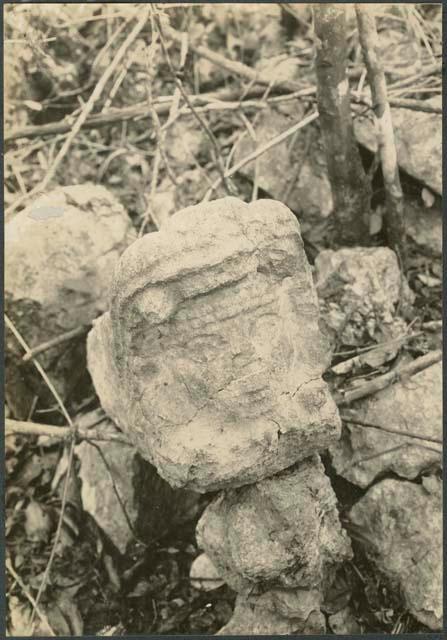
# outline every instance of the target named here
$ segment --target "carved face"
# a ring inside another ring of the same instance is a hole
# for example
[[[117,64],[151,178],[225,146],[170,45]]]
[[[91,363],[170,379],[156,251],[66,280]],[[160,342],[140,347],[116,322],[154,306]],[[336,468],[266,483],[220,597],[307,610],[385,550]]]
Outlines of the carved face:
[[[163,231],[149,235],[134,244],[124,255],[117,274],[111,313],[114,357],[126,398],[127,430],[139,432],[138,444],[166,478],[204,490],[224,484],[245,484],[247,477],[256,479],[293,463],[298,457],[327,444],[327,433],[321,433],[321,425],[314,429],[318,443],[309,431],[293,445],[292,433],[321,421],[312,405],[311,410],[300,400],[301,388],[310,385],[308,392],[322,396],[317,403],[330,405],[330,416],[323,411],[324,432],[329,421],[331,437],[339,425],[334,407],[320,378],[325,356],[318,329],[318,311],[310,273],[302,247],[298,224],[285,206],[269,201],[261,201],[249,206],[231,197],[178,213]]]

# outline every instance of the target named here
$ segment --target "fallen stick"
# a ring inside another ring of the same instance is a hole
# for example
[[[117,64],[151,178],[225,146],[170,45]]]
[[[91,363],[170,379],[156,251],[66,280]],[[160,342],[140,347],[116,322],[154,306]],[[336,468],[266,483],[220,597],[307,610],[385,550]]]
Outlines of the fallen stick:
[[[138,118],[151,117],[151,107],[145,102],[127,107],[111,109],[105,113],[90,115],[80,127],[85,130],[92,129]],[[31,138],[68,133],[72,127],[72,122],[65,120],[65,121],[40,125],[24,127],[20,129],[13,130],[5,134],[4,141],[9,142],[22,138]],[[233,104],[235,100],[239,108],[255,108],[254,102],[244,101],[238,101],[239,91],[225,89],[215,93],[191,95],[189,100],[196,104],[204,104],[218,102],[219,106],[213,109],[235,108]],[[158,115],[168,115],[172,102],[172,96],[164,96],[154,100],[153,107]],[[281,101],[303,96],[311,95],[315,92],[313,86],[286,96],[280,96]],[[253,98],[262,96],[264,89],[260,87],[251,90],[248,95]],[[190,113],[189,108],[184,111]]]
[[[5,561],[5,565],[6,569],[21,588],[23,593],[29,601],[33,607],[41,621],[46,627],[45,631],[55,638],[56,634],[49,623],[49,622],[47,617],[38,606],[35,600],[30,593],[24,583],[14,569],[12,565],[11,560],[7,558]],[[28,622],[29,626],[31,630],[31,622]],[[32,636],[32,633],[28,634]]]
[[[58,392],[42,366],[35,357],[32,357],[32,362],[47,386],[56,401],[70,428],[73,435],[75,434],[75,426]],[[26,341],[18,330],[14,324],[6,314],[4,314],[5,323],[27,355],[31,350]]]
[[[416,447],[422,449],[431,451],[437,453],[441,455],[442,452],[432,447],[420,444],[414,444],[406,442],[405,443],[391,447],[386,449],[367,456],[358,458],[353,460],[346,466],[340,471],[340,476],[344,474],[352,468],[361,464],[397,451],[411,447]]]
[[[316,120],[319,116],[318,112],[314,111],[299,122],[294,125],[277,136],[269,140],[263,145],[247,155],[229,169],[224,172],[225,178],[230,178],[242,168],[257,158],[261,155],[290,137],[296,132]],[[212,194],[221,183],[222,179],[219,177],[212,185],[203,198],[202,202],[208,202]]]
[[[423,331],[411,334],[400,336],[394,339],[384,342],[378,344],[369,348],[363,348],[360,353],[331,367],[331,371],[337,375],[345,375],[350,372],[354,368],[364,366],[365,364],[369,364],[368,359],[377,352],[388,350],[390,351],[390,355],[389,360],[392,359],[393,352],[397,352],[404,343],[406,341],[408,341],[424,335]]]
[[[32,348],[23,355],[22,359],[25,363],[38,355],[50,349],[74,338],[83,335],[88,332],[92,325],[84,325],[66,332],[33,348]]]
[[[442,114],[443,112],[441,107],[438,107],[431,104],[426,100],[406,99],[402,99],[389,97],[388,101],[389,105],[394,108],[401,108],[423,112],[437,114]]]
[[[271,104],[288,101],[301,97],[312,96],[316,95],[316,87],[310,86],[291,93],[269,98],[263,102],[256,103],[249,99],[238,101],[240,91],[226,89],[215,93],[191,95],[190,99],[193,104],[202,104],[204,110],[228,110],[261,108]],[[126,107],[110,109],[107,113],[102,113],[91,115],[82,123],[81,130],[89,130],[139,118],[151,117],[151,110],[146,101],[145,102]],[[63,121],[14,129],[4,134],[4,143],[11,142],[18,139],[31,139],[41,137],[58,135],[70,132],[73,124],[69,119]],[[389,98],[389,104],[393,107],[440,114],[442,109],[422,101],[406,99]],[[158,115],[168,115],[172,101],[172,96],[163,96],[154,101],[153,107]],[[265,89],[261,86],[252,88],[247,94],[247,98],[258,98],[262,96]],[[180,115],[192,115],[187,107],[179,111]],[[273,93],[281,88],[277,86],[272,89]],[[355,105],[359,101],[354,99],[351,104]]]
[[[32,422],[20,421],[7,418],[5,421],[5,436],[22,435],[45,436],[58,439],[66,439],[71,437],[72,429],[68,427],[36,423]],[[109,442],[118,442],[129,445],[131,444],[124,434],[118,432],[114,433],[109,430],[108,432],[86,427],[82,428],[78,427],[76,434],[76,440],[91,440]]]
[[[383,375],[377,377],[361,386],[350,390],[342,391],[335,395],[335,400],[338,406],[343,406],[361,398],[371,395],[391,385],[404,378],[409,377],[425,369],[442,360],[442,350],[440,349],[428,353],[416,359],[409,363],[399,366]]]
[[[442,439],[425,436],[408,431],[404,431],[390,427],[385,427],[381,425],[375,424],[358,419],[354,416],[350,417],[352,416],[342,414],[340,417],[345,422],[357,427],[377,429],[387,433],[403,436],[433,443],[442,445],[443,443]]]
[[[107,83],[130,47],[144,27],[146,23],[148,15],[147,7],[142,13],[138,21],[118,50],[110,64],[108,65],[76,119],[71,128],[69,133],[47,171],[42,181],[27,193],[14,201],[7,210],[10,214],[39,191],[44,191],[55,175],[57,170],[83,125],[92,111],[97,101],[100,97]]]

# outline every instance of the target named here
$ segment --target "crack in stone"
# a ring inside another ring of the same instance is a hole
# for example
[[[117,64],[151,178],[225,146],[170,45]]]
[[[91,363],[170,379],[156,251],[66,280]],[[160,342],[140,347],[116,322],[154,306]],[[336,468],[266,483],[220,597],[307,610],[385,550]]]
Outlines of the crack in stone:
[[[280,440],[283,434],[282,430],[281,429],[281,425],[275,420],[276,419],[270,418],[271,422],[273,422],[277,427],[277,433],[278,441]]]
[[[304,386],[321,379],[321,376],[317,376],[308,380],[307,380],[299,385],[298,386],[295,391],[291,394],[294,399],[295,396]],[[289,394],[291,392],[284,392],[285,394]]]

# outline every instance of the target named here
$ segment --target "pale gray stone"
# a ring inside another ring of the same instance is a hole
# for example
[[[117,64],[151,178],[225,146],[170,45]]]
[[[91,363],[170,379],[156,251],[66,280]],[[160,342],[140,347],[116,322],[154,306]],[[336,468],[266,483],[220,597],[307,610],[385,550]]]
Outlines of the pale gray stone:
[[[442,115],[392,107],[391,112],[398,160],[399,166],[412,176],[425,184],[438,194],[442,195]],[[358,141],[372,152],[377,151],[377,139],[374,126],[369,117],[358,116],[354,120],[354,130]],[[428,104],[438,107],[442,107],[442,95],[427,100]]]
[[[405,204],[405,216],[408,236],[421,248],[431,255],[438,256],[442,256],[443,224],[442,209],[436,205],[432,208],[426,208],[413,200],[406,199]]]
[[[94,444],[84,440],[76,448],[75,452],[79,460],[79,470],[78,475],[81,482],[81,498],[84,511],[90,514],[96,522],[121,553],[125,553],[128,544],[137,537],[149,544],[152,540],[157,539],[171,528],[195,517],[198,512],[200,495],[190,491],[173,489],[157,473],[154,467],[140,457],[134,447],[119,442],[101,441]],[[98,420],[98,412],[92,411],[78,419],[79,427],[86,428]],[[109,419],[94,427],[106,433],[118,431]]]
[[[196,589],[204,591],[210,591],[219,588],[224,585],[224,581],[220,577],[215,566],[211,561],[207,554],[203,553],[194,559],[190,569],[190,575],[191,585]]]
[[[340,342],[347,345],[364,345],[365,338],[373,338],[379,342],[394,338],[404,333],[406,325],[398,315],[398,304],[401,312],[412,303],[413,296],[404,277],[401,273],[396,255],[391,249],[384,247],[358,247],[336,250],[325,250],[320,252],[315,261],[315,274],[317,290],[320,302],[321,324],[333,343]]]
[[[443,597],[442,593],[443,579],[442,506],[442,483],[439,478],[432,476],[423,479],[422,485],[393,479],[386,479],[373,486],[367,493],[351,510],[350,519],[357,529],[363,531],[370,541],[368,552],[379,569],[399,588],[408,609],[415,617],[432,630],[442,630]]]
[[[339,521],[335,495],[318,456],[314,456],[272,478],[265,479],[253,485],[223,492],[207,507],[197,526],[197,538],[199,546],[205,550],[222,578],[235,590],[243,594],[249,593],[258,582],[266,588],[292,588],[311,589],[330,584],[339,565],[351,556],[349,540]]]
[[[98,319],[88,339],[88,365],[103,408],[134,441],[140,451],[174,487],[186,486],[201,492],[250,483],[273,474],[333,443],[341,434],[337,409],[321,376],[328,363],[328,351],[318,326],[318,302],[295,216],[280,202],[263,200],[248,204],[234,198],[225,198],[180,211],[170,218],[161,231],[140,238],[123,254],[116,272],[110,312]]]
[[[343,428],[341,440],[329,448],[333,465],[338,474],[355,484],[365,488],[378,476],[386,472],[393,472],[402,477],[413,480],[424,471],[435,468],[440,468],[442,461],[441,447],[432,442],[394,434],[376,429],[347,424]],[[353,403],[351,409],[352,417],[361,421],[404,432],[407,431],[421,437],[435,438],[442,442],[443,415],[442,408],[442,364],[440,362],[414,375],[409,379],[396,383],[369,397]]]
[[[310,240],[319,244],[325,224],[333,210],[333,200],[324,151],[320,139],[319,132],[312,124],[289,140],[285,141],[258,157],[256,168],[254,162],[248,164],[240,170],[242,174],[253,180],[256,171],[258,186],[272,197],[283,202],[298,215],[303,233]],[[288,129],[304,116],[304,111],[295,103],[286,103],[265,110],[260,114],[255,127],[257,140],[271,140]],[[236,147],[234,162],[236,163],[253,151],[257,144],[247,133]]]
[[[39,197],[27,208],[14,216],[5,228],[5,310],[31,348],[89,322],[107,309],[113,271],[120,255],[135,237],[130,219],[121,204],[104,187],[87,184],[59,188]],[[26,419],[34,394],[49,394],[33,364],[17,367],[24,350],[8,330],[6,336],[6,356],[8,373],[6,392],[8,403],[16,418]],[[85,339],[76,342],[64,343],[39,355],[39,360],[63,398],[76,383],[78,374],[82,373],[85,360]]]
[[[235,608],[232,618],[216,635],[291,635],[300,633],[306,635],[324,633],[326,629],[325,618],[320,609],[321,601],[321,596],[319,592],[296,589],[287,591],[283,590],[274,590],[255,596],[237,596]]]

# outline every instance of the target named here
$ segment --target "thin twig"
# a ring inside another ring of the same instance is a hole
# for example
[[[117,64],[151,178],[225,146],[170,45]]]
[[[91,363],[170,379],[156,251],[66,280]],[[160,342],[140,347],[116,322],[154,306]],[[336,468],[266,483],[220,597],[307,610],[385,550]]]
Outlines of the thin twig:
[[[44,436],[57,439],[66,439],[71,437],[71,428],[31,422],[29,421],[21,421],[5,418],[5,437],[16,435]],[[88,440],[110,442],[117,442],[131,446],[131,443],[125,435],[118,432],[115,433],[110,431],[106,432],[99,429],[77,427],[76,438],[77,441]]]
[[[70,437],[69,454],[66,479],[64,484],[62,502],[56,531],[54,541],[48,562],[35,600],[36,604],[31,614],[30,625],[34,622],[40,600],[47,583],[50,572],[56,553],[61,534],[64,517],[64,513],[67,499],[70,473],[73,461],[74,450],[76,439],[77,429],[57,391],[39,362],[33,357],[32,362],[45,382],[60,408],[69,426]],[[13,323],[6,314],[4,314],[5,322],[8,327],[27,354],[32,352],[27,343]]]
[[[69,448],[67,467],[63,490],[60,512],[57,527],[51,552],[39,588],[36,598],[36,607],[34,607],[31,617],[30,623],[32,624],[35,618],[36,608],[39,603],[47,584],[53,562],[56,555],[64,521],[65,510],[67,502],[68,493],[68,489],[70,482],[70,478],[74,455],[75,443],[75,437],[72,436]]]
[[[33,348],[26,352],[22,358],[23,361],[26,362],[32,359],[36,356],[50,349],[87,333],[91,329],[91,324],[81,326],[66,332]]]
[[[414,82],[433,74],[437,74],[442,72],[442,62],[437,62],[430,65],[425,66],[423,69],[415,74],[411,75],[399,80],[392,84],[388,85],[388,89],[391,93],[392,90],[413,84]]]
[[[111,63],[105,70],[102,76],[95,87],[90,97],[84,106],[76,121],[73,125],[70,132],[44,178],[42,183],[33,188],[25,197],[18,198],[7,210],[8,214],[14,211],[33,195],[40,191],[45,190],[49,183],[53,178],[59,166],[77,135],[100,97],[108,81],[132,44],[146,24],[148,13],[148,7],[143,7],[141,16],[137,23],[120,47]]]
[[[424,445],[408,443],[404,443],[381,451],[380,451],[365,457],[359,458],[353,461],[345,467],[339,472],[339,475],[343,475],[350,469],[361,464],[383,456],[387,454],[392,453],[405,448],[412,447],[416,447],[429,450],[441,454],[441,452],[436,449]]]
[[[147,547],[146,543],[140,540],[136,534],[128,513],[122,498],[118,490],[112,470],[100,446],[92,442],[90,445],[94,447],[98,452],[110,478],[112,485],[113,491],[118,501],[123,514],[130,531],[135,540],[143,546]]]
[[[401,108],[423,112],[437,114],[443,114],[442,108],[428,103],[429,102],[425,100],[405,99],[393,98],[390,97],[388,101],[390,105],[394,108]]]
[[[190,100],[188,95],[183,86],[183,85],[174,68],[164,39],[163,32],[158,14],[154,12],[154,18],[158,31],[163,52],[173,79],[181,94],[200,126],[208,137],[214,150],[216,168],[219,172],[223,183],[227,193],[231,194],[232,192],[231,188],[226,179],[224,169],[224,165],[220,148],[214,135],[206,122],[199,114]]]
[[[405,342],[419,337],[425,334],[423,331],[400,336],[391,340],[367,347],[357,349],[353,351],[356,355],[331,367],[331,371],[337,375],[344,375],[350,372],[354,367],[358,367],[368,363],[368,359],[375,352],[390,348],[390,352],[397,352]],[[394,355],[387,359],[390,360]],[[333,354],[337,356],[342,354]]]
[[[442,360],[442,349],[429,352],[407,364],[401,365],[383,375],[378,376],[369,382],[359,387],[349,390],[342,391],[335,395],[335,399],[338,406],[343,406],[349,404],[355,400],[371,395],[403,379],[411,376],[433,365]]]
[[[282,142],[294,134],[298,130],[303,128],[318,118],[319,112],[315,111],[288,129],[272,139],[243,158],[235,165],[226,171],[225,172],[225,178],[230,178],[242,168],[249,163],[257,158],[261,155]],[[215,190],[221,183],[221,177],[213,183],[213,187],[209,189],[205,195],[203,202],[207,202]]]
[[[33,608],[36,612],[42,623],[46,626],[48,631],[51,636],[56,636],[56,634],[49,623],[47,616],[42,612],[32,595],[31,595],[23,582],[17,573],[12,566],[10,559],[5,559],[5,566],[7,570],[18,584],[21,588],[23,593],[31,604]],[[32,626],[32,622],[30,619],[29,625]]]
[[[69,425],[74,428],[73,422],[67,411],[67,410],[59,394],[43,368],[35,357],[31,356],[34,365],[52,394],[56,401]],[[15,337],[24,350],[26,355],[30,354],[32,350],[30,348],[16,327],[6,314],[4,316],[6,325]]]
[[[208,109],[213,110],[265,108],[267,104],[257,103],[252,100],[242,100],[238,89],[224,89],[216,92],[192,95],[188,97],[194,104],[203,105],[210,103]],[[147,101],[135,105],[119,108],[113,108],[108,113],[90,115],[82,125],[81,129],[90,129],[109,125],[126,120],[147,117],[151,115]],[[33,138],[68,133],[72,126],[67,120],[63,121],[14,129],[4,134],[4,142],[9,142],[23,138]],[[314,95],[316,91],[314,87],[310,86],[299,91],[269,98],[267,102],[282,102]],[[153,102],[158,115],[168,114],[172,104],[173,96],[160,96]],[[264,87],[254,87],[246,91],[249,98],[258,98],[264,94]],[[181,113],[191,113],[187,107]],[[234,100],[238,104],[233,104]]]
[[[271,97],[263,104],[252,99],[244,100],[238,97],[238,91],[233,89],[225,89],[214,93],[190,95],[190,102],[205,105],[199,112],[204,113],[209,111],[247,109],[264,109],[270,104],[280,103],[302,98],[310,97],[316,94],[315,86],[310,86],[288,94]],[[147,117],[152,114],[146,101],[132,106],[111,109],[106,113],[90,115],[80,127],[84,130],[95,129],[124,121]],[[56,122],[13,129],[4,133],[4,143],[12,142],[18,139],[27,139],[64,134],[71,130],[72,124],[66,120]],[[389,102],[392,107],[435,113],[443,112],[438,107],[428,104],[426,100],[407,100],[390,97]],[[172,102],[172,96],[161,96],[154,101],[154,107],[158,115],[164,115],[168,113]],[[264,92],[263,87],[252,87],[246,94],[251,98],[261,97]],[[178,113],[183,116],[191,114],[187,104]],[[275,92],[282,90],[278,84],[271,90]],[[362,98],[362,103],[370,106],[370,102]],[[353,105],[360,100],[354,98]],[[39,146],[47,143],[39,142]]]
[[[357,419],[357,418],[342,414],[340,417],[344,421],[355,426],[375,429],[392,434],[398,435],[442,445],[443,443],[442,439],[430,437],[431,436],[422,436],[413,432],[405,431],[368,422]]]
[[[159,230],[161,225],[154,214],[152,204],[155,196],[159,175],[160,165],[164,140],[164,136],[157,113],[154,106],[154,101],[152,91],[152,87],[156,74],[155,58],[157,50],[158,33],[155,29],[153,10],[149,12],[151,28],[151,41],[146,53],[146,67],[148,75],[147,81],[145,85],[146,89],[147,99],[149,105],[157,143],[155,153],[153,160],[150,190],[147,199],[143,193],[143,198],[146,202],[146,210],[143,216],[138,233],[138,238],[143,235],[147,222],[151,218],[157,230]],[[169,166],[166,158],[165,163],[167,169]]]

